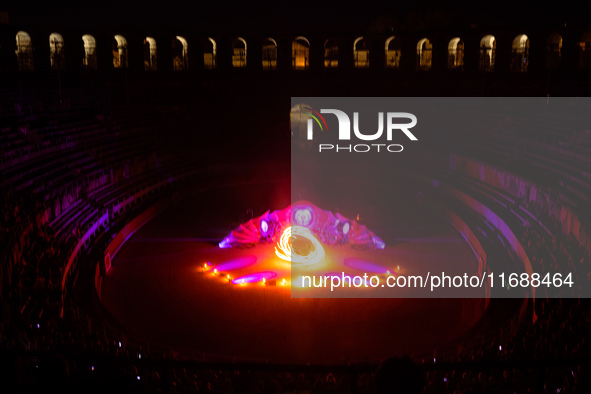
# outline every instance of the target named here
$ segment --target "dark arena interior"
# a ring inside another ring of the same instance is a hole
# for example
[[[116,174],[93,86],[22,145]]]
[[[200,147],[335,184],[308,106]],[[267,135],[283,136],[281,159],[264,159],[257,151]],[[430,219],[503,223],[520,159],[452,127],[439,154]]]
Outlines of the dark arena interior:
[[[591,93],[591,21],[588,10],[562,3],[529,5],[503,2],[477,9],[468,1],[445,4],[429,1],[384,3],[356,2],[237,4],[187,2],[147,3],[58,1],[41,5],[0,3],[0,292],[0,391],[4,393],[94,393],[111,392],[174,393],[591,393],[591,304],[587,298],[553,297],[526,289],[520,297],[499,298],[485,292],[472,298],[291,298],[290,262],[268,263],[275,254],[272,244],[222,249],[224,237],[265,212],[282,210],[297,200],[307,200],[321,208],[352,218],[379,234],[398,273],[437,264],[462,273],[483,270],[524,272],[524,262],[541,275],[566,266],[580,289],[591,281],[591,124],[580,123],[591,110],[583,99]],[[336,169],[305,168],[308,182],[329,185],[334,193],[323,197],[292,180],[290,117],[291,97],[472,97],[476,107],[481,97],[545,97],[549,104],[525,115],[503,105],[481,108],[484,117],[465,127],[421,142],[420,149],[392,169],[388,185],[378,185],[366,176]],[[386,196],[395,209],[385,216],[379,204],[361,204],[356,189]],[[255,263],[268,275],[248,284]],[[565,98],[564,105],[548,114],[554,98]],[[503,119],[505,127],[491,127],[491,118]]]

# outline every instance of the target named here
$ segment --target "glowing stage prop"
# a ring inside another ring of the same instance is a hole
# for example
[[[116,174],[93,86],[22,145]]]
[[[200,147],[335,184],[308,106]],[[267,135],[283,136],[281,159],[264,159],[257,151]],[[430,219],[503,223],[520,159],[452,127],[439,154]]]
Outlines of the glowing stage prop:
[[[292,236],[297,230],[304,237],[314,244],[341,245],[347,244],[354,245],[360,245],[375,249],[385,249],[385,243],[365,226],[360,224],[355,220],[348,219],[339,213],[334,214],[330,211],[322,210],[313,204],[306,201],[299,201],[281,210],[266,213],[239,226],[235,229],[219,243],[219,248],[228,248],[243,245],[250,245],[260,243],[274,243],[279,241],[280,245],[287,229],[291,227]],[[286,248],[284,243],[282,255],[287,256],[286,260],[295,262],[293,251]],[[310,233],[305,233],[299,229],[294,231],[294,227],[305,229]],[[320,249],[316,247],[317,255],[321,255]],[[299,263],[309,264],[308,260]],[[303,259],[303,256],[299,256],[295,259]]]
[[[325,255],[324,249],[320,243],[307,228],[299,226],[292,226],[285,229],[277,245],[281,251],[277,250],[277,246],[274,251],[278,257],[284,260],[294,263],[299,263],[307,265],[314,264],[324,259]],[[311,242],[313,246],[312,251],[304,256],[298,254],[292,247],[292,238],[296,238],[301,237]]]

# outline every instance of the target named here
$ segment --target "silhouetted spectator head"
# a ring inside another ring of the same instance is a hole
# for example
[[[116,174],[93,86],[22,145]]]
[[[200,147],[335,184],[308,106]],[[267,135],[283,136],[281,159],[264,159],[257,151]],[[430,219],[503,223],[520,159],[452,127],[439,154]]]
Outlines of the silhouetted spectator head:
[[[403,393],[407,394],[422,393],[424,384],[424,375],[422,369],[408,357],[406,356],[402,358],[389,358],[381,364],[376,374],[375,382],[378,393],[382,394]]]

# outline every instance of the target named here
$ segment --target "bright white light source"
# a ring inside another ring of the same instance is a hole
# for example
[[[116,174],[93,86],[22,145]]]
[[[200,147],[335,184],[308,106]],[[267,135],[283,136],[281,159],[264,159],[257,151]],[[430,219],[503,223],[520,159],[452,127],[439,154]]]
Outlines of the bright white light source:
[[[347,235],[350,229],[350,223],[346,222],[343,226],[343,230],[342,230],[344,235]]]
[[[324,259],[325,255],[325,252],[321,244],[307,228],[299,226],[292,226],[285,229],[275,249],[276,255],[280,258],[287,261],[309,265],[310,264],[314,264]],[[304,256],[299,255],[292,250],[291,237],[296,238],[300,237],[309,240],[313,246],[312,250],[308,255]]]

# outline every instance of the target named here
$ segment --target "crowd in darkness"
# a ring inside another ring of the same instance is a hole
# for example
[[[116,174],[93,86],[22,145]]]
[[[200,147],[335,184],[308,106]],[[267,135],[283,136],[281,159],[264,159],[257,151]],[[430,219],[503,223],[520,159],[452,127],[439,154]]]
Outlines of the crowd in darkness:
[[[267,371],[251,371],[247,369],[223,370],[204,367],[196,368],[189,363],[186,367],[168,366],[167,360],[188,360],[171,352],[153,352],[113,335],[101,325],[88,321],[77,310],[67,309],[64,317],[60,317],[60,282],[63,272],[63,245],[58,245],[49,229],[33,220],[23,239],[23,245],[9,278],[3,278],[3,284],[11,283],[2,291],[2,316],[0,328],[0,346],[2,353],[3,384],[19,386],[24,392],[35,392],[53,385],[65,392],[99,392],[113,385],[139,392],[256,392],[261,393],[286,392],[337,393],[350,391],[350,375],[334,373],[295,373]],[[576,363],[553,367],[504,366],[503,362],[542,360],[563,360],[590,359],[591,345],[585,333],[591,332],[591,305],[584,299],[547,299],[540,297],[535,300],[536,321],[500,341],[459,351],[456,358],[438,359],[436,363],[452,363],[450,367],[436,367],[429,362],[406,365],[417,374],[407,373],[402,381],[418,383],[423,393],[523,393],[536,392],[536,388],[545,387],[546,392],[578,393],[591,392],[590,366]],[[551,242],[538,232],[525,228],[522,241],[532,257],[532,263],[551,270],[553,261],[567,261],[581,273],[585,272],[583,263],[588,261],[587,252],[573,237],[562,237],[558,231]],[[22,207],[36,207],[22,200],[16,202],[6,199],[0,221],[3,245],[21,225]],[[357,392],[378,393],[385,387],[379,373],[360,373],[357,378]],[[543,211],[530,204],[529,209],[542,216]],[[157,361],[157,367],[143,363],[147,360]],[[389,362],[404,363],[408,361],[395,360]],[[489,367],[490,362],[500,364]]]
[[[32,193],[15,195],[7,192],[2,196],[0,218],[0,242],[3,261],[0,273],[0,388],[15,388],[14,392],[49,392],[55,389],[62,393],[104,392],[115,386],[133,392],[162,393],[222,392],[227,393],[347,393],[354,384],[358,393],[413,392],[429,394],[442,393],[591,393],[591,344],[587,335],[591,330],[591,303],[584,299],[548,299],[540,289],[525,323],[513,332],[492,342],[460,350],[452,357],[445,355],[432,360],[388,359],[368,373],[366,368],[360,373],[279,371],[275,368],[250,369],[247,365],[214,367],[206,363],[197,367],[190,356],[169,350],[150,348],[111,329],[107,323],[91,318],[73,305],[63,303],[61,285],[68,252],[81,236],[80,228],[75,226],[58,239],[42,215],[46,203]],[[518,236],[534,267],[540,272],[562,272],[567,264],[577,284],[581,280],[591,280],[590,252],[572,235],[564,235],[560,224],[544,207],[534,202],[520,203],[551,230],[548,234],[536,224],[524,227]],[[128,170],[134,175],[143,170],[139,167]]]
[[[542,229],[531,226],[525,227],[520,240],[528,252],[533,265],[540,268],[542,272],[548,273],[561,272],[572,272],[575,284],[572,292],[581,294],[580,284],[591,280],[591,267],[588,263],[590,260],[589,252],[577,239],[573,234],[565,235],[561,230],[561,223],[557,220],[549,215],[547,210],[541,204],[534,201],[530,201],[526,204],[526,208],[538,218],[543,218],[545,223],[552,233],[552,235]]]

